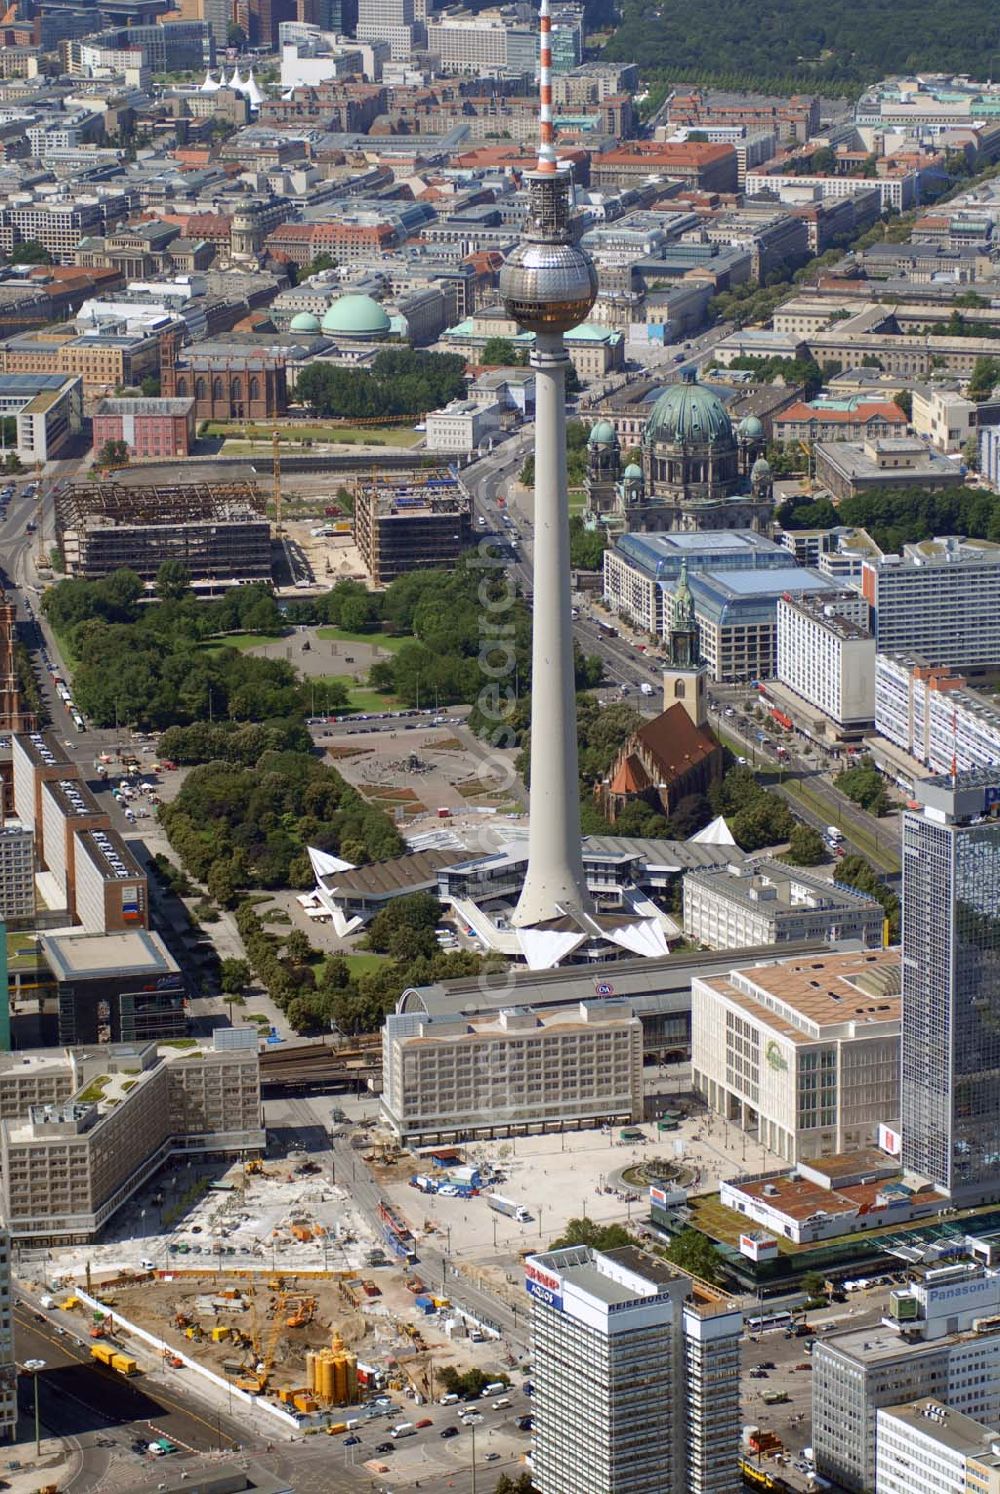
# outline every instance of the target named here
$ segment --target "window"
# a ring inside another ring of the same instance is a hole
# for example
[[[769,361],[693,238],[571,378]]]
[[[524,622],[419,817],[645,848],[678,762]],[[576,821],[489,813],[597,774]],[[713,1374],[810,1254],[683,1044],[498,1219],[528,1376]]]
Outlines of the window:
[[[683,699],[685,695],[685,682],[682,680],[676,680],[674,688],[674,693],[675,699]]]
[[[203,377],[199,377],[196,381],[195,390],[197,400],[204,400],[206,396],[206,382]]]
[[[224,388],[223,381],[220,377],[216,377],[213,384],[213,399],[220,401],[224,398]]]
[[[249,381],[249,398],[256,401],[260,396],[260,379],[256,376],[252,376]]]

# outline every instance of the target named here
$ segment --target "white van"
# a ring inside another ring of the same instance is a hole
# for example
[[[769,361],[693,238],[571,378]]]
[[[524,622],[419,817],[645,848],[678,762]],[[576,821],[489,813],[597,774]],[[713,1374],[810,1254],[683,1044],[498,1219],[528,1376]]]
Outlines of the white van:
[[[481,1392],[482,1397],[490,1397],[496,1395],[500,1395],[508,1389],[507,1383],[498,1381],[486,1384],[483,1388]]]

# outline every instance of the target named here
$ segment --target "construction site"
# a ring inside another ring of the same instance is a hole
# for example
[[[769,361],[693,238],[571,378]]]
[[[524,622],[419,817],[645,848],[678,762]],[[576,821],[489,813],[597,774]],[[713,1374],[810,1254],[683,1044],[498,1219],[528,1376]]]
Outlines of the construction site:
[[[144,580],[153,581],[161,564],[168,559],[181,560],[194,583],[226,584],[271,580],[271,538],[264,493],[252,482],[127,485],[113,480],[69,484],[57,494],[55,506],[56,540],[68,576],[96,580],[127,566]]]

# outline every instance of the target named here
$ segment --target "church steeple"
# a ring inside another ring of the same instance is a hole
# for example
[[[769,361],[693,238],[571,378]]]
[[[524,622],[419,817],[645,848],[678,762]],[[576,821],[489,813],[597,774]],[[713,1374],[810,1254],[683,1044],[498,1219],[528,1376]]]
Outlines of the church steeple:
[[[663,702],[665,710],[680,702],[696,726],[704,726],[707,719],[707,668],[700,657],[694,598],[688,582],[686,561],[682,561],[677,585],[670,598],[667,648],[669,661],[663,676],[664,687]]]

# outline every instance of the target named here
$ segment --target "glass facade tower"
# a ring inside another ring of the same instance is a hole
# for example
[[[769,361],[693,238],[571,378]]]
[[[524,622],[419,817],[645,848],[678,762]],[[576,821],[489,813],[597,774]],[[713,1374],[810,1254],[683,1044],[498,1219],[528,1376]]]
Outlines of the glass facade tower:
[[[915,787],[922,809],[904,814],[903,861],[901,1103],[902,1157],[904,1168],[956,1195],[972,1199],[1000,1192],[1000,816],[1000,768],[927,779]]]

